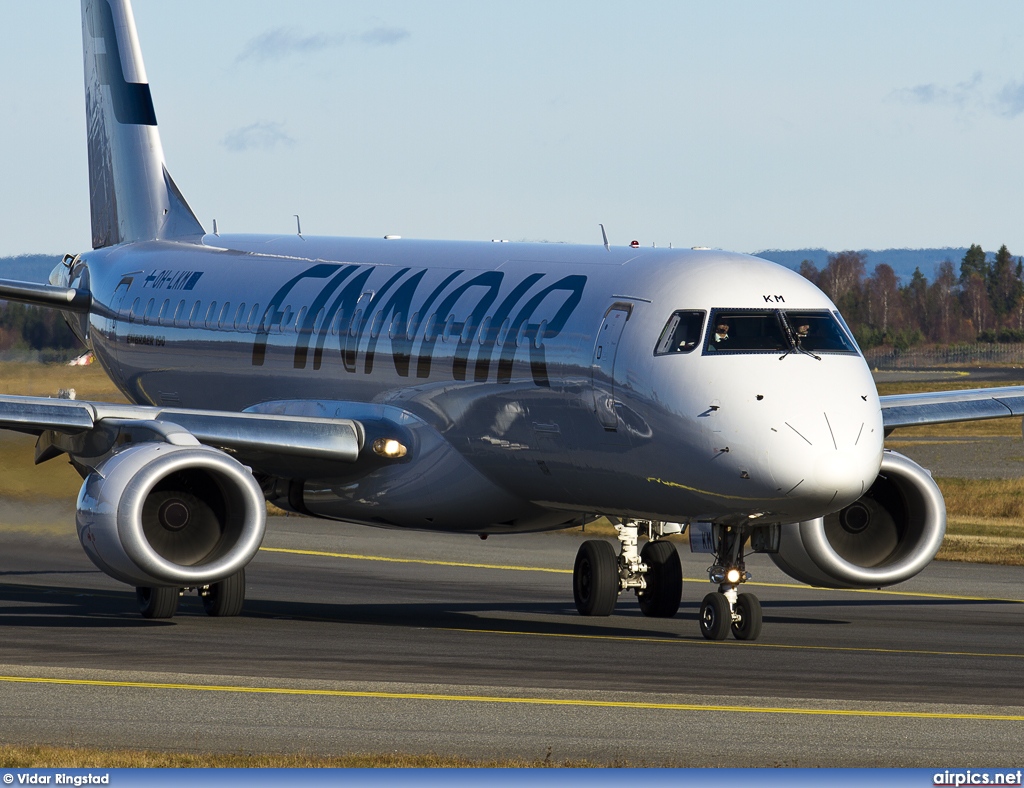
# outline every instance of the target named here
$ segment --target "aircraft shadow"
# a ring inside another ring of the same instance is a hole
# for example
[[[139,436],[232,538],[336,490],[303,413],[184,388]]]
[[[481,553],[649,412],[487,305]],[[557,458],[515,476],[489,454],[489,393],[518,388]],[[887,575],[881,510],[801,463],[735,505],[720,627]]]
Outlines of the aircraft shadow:
[[[685,600],[673,619],[645,618],[633,600],[621,602],[611,617],[587,618],[579,616],[571,600],[515,602],[498,600],[478,602],[382,603],[343,603],[249,599],[240,618],[299,620],[328,623],[442,629],[470,629],[476,631],[511,631],[550,635],[582,635],[612,637],[700,640],[695,627],[680,633],[677,622],[697,622],[700,602]],[[138,615],[133,592],[126,588],[124,592],[72,587],[57,588],[15,583],[0,583],[0,627],[82,628],[174,626],[175,620],[147,620]],[[1014,602],[901,598],[897,599],[800,600],[762,601],[765,623],[821,626],[850,625],[850,618],[834,616],[845,609],[916,608],[946,608],[983,604],[987,605],[1018,604]],[[176,618],[207,618],[197,597],[193,593],[183,597]],[[8,572],[4,575],[93,574],[88,570],[72,570],[64,572]]]

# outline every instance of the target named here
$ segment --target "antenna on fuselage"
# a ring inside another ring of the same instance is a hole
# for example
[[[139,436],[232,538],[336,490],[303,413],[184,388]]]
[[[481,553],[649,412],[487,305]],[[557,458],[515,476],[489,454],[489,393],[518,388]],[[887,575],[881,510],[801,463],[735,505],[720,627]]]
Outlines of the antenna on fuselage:
[[[216,218],[212,220],[213,226],[213,233],[215,236],[219,236],[218,226]]]
[[[301,223],[299,215],[292,215],[296,218],[297,230],[297,235],[302,239]]]
[[[607,250],[610,250],[610,247],[607,235],[603,223],[598,223],[601,230],[603,241],[604,248]]]

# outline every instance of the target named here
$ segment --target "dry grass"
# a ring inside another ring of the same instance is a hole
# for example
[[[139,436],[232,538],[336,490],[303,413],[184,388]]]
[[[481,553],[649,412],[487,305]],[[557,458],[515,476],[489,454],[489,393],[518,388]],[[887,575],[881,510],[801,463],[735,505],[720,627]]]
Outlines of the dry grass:
[[[111,382],[97,362],[86,367],[30,363],[0,362],[0,394],[43,396],[55,396],[61,388],[75,388],[77,399],[116,402],[127,401]]]
[[[892,434],[894,438],[903,439],[918,437],[940,437],[961,438],[976,437],[1021,436],[1021,417],[1009,417],[1011,418],[910,427],[897,429]],[[877,386],[880,395],[919,393],[933,391],[945,391],[969,388],[989,388],[1004,386],[1024,385],[1024,381],[969,381],[961,379],[946,381],[884,383]]]
[[[253,754],[235,754],[169,753],[139,750],[109,750],[36,746],[8,746],[0,746],[0,768],[14,769],[37,768],[343,768],[523,768],[550,767],[581,768],[626,765],[617,762],[599,763],[584,761],[555,761],[548,757],[535,760],[490,759],[478,761],[454,756],[387,754],[378,755],[362,754],[331,757],[318,757],[300,754],[279,755]]]

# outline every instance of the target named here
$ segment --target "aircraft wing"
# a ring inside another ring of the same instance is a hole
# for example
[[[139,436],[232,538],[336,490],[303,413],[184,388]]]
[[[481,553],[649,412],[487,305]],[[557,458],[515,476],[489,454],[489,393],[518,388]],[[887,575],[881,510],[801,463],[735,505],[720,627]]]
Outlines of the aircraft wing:
[[[56,307],[65,311],[85,313],[89,312],[92,302],[91,294],[84,290],[37,283],[0,279],[0,299],[47,307]]]
[[[916,394],[890,395],[880,397],[884,427],[887,432],[894,428],[918,425],[989,419],[1024,415],[1024,385]]]
[[[106,425],[115,426],[136,423],[149,423],[170,428],[177,426],[192,434],[201,443],[227,450],[244,462],[259,467],[263,458],[274,457],[274,462],[355,463],[364,442],[364,431],[360,422],[354,420],[152,407],[38,397],[0,396],[0,428],[38,435],[51,432],[66,436],[82,436]],[[37,462],[48,458],[54,454],[40,456],[37,452]]]

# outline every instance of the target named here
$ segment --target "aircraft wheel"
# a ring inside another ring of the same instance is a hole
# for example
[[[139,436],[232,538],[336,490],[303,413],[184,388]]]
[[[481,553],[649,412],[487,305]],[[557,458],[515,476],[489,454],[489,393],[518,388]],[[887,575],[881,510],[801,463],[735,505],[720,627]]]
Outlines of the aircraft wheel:
[[[682,592],[682,570],[678,553],[673,543],[662,541],[646,543],[641,552],[641,560],[648,568],[645,578],[647,585],[638,595],[638,602],[643,615],[651,617],[673,617],[679,609]]]
[[[724,595],[718,592],[713,592],[705,595],[700,608],[700,626],[701,634],[708,640],[724,640],[730,631],[731,617],[730,605]]]
[[[208,615],[222,617],[239,615],[243,607],[245,596],[245,574],[244,568],[221,581],[211,584],[206,592],[201,597],[204,610]]]
[[[613,547],[607,542],[599,540],[587,540],[580,546],[575,562],[573,573],[573,583],[575,604],[579,613],[585,616],[607,616],[611,614],[617,601],[619,590],[618,562]]]
[[[180,595],[180,589],[173,587],[136,587],[136,597],[141,615],[146,618],[157,619],[165,619],[173,617],[177,609]]]
[[[732,631],[735,638],[741,640],[756,640],[759,636],[762,626],[762,612],[760,602],[754,594],[748,593],[738,594],[735,610],[740,617],[740,621],[732,623]]]

